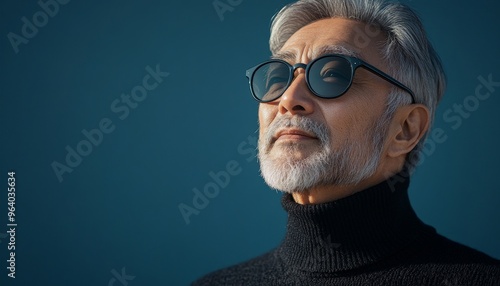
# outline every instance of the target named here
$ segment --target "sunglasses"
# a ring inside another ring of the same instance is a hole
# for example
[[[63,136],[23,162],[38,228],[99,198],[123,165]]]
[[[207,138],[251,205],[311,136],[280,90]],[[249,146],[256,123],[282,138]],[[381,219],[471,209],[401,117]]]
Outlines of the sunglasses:
[[[355,71],[358,67],[362,67],[383,79],[409,93],[412,98],[412,103],[415,103],[415,97],[412,91],[407,87],[392,77],[371,65],[358,58],[337,54],[330,54],[319,57],[307,64],[299,63],[292,65],[285,61],[277,59],[267,61],[247,70],[246,75],[249,80],[250,89],[253,96],[256,100],[263,103],[273,101],[280,97],[291,84],[294,78],[294,73],[296,69],[301,68],[305,69],[305,80],[310,91],[317,96],[321,98],[336,98],[342,96],[351,87]]]

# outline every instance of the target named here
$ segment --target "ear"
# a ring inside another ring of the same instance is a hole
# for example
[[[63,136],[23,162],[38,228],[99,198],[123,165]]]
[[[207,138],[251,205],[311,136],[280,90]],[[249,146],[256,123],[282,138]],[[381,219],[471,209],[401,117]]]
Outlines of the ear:
[[[413,105],[404,106],[397,109],[393,117],[389,133],[390,134],[389,138],[387,153],[388,157],[397,157],[408,154],[417,144],[428,130],[430,121],[430,114],[428,109],[425,105],[419,104],[411,104]]]

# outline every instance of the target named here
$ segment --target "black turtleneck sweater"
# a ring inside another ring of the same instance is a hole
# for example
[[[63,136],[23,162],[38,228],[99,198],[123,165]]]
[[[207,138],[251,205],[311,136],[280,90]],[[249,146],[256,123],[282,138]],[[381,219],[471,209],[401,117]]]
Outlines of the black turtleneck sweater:
[[[283,195],[282,204],[288,215],[288,223],[286,235],[281,245],[267,253],[244,263],[214,272],[196,281],[193,285],[440,285],[500,285],[500,262],[480,252],[450,240],[436,233],[435,229],[422,223],[415,214],[410,204],[407,191],[409,180],[390,186],[389,180],[350,196],[330,203],[310,205],[298,205],[289,194]]]

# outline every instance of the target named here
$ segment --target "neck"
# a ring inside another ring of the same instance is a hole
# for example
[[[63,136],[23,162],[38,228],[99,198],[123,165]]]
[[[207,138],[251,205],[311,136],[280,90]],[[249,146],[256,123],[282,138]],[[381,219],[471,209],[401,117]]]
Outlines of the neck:
[[[285,194],[282,201],[283,206],[288,213],[288,224],[286,237],[280,248],[280,254],[286,264],[306,271],[325,272],[352,270],[379,261],[396,253],[405,246],[422,238],[422,234],[430,231],[416,216],[410,204],[407,191],[409,180],[397,181],[390,179],[381,183],[347,197],[329,203],[309,205],[302,205],[295,202],[291,195]]]

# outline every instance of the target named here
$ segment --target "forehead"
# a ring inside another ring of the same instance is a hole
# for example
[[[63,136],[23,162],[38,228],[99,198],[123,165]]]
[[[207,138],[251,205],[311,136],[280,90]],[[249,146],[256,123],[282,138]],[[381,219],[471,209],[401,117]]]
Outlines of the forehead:
[[[375,64],[381,64],[382,57],[381,46],[385,41],[385,33],[375,27],[356,20],[341,18],[328,18],[314,22],[303,27],[293,34],[285,43],[279,52],[272,56],[292,62],[306,62],[325,54],[336,53],[354,56]]]

